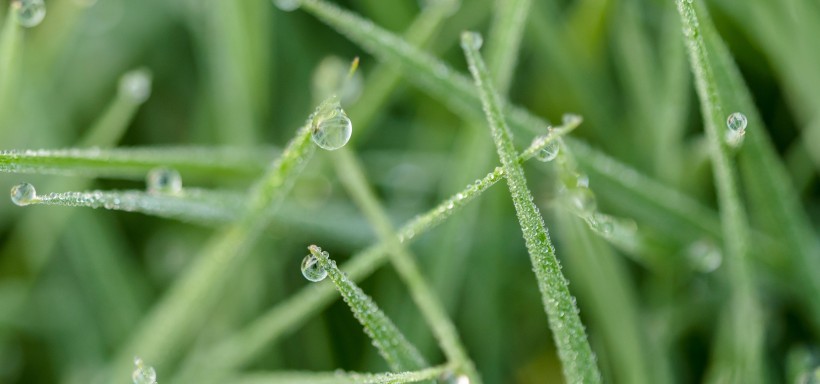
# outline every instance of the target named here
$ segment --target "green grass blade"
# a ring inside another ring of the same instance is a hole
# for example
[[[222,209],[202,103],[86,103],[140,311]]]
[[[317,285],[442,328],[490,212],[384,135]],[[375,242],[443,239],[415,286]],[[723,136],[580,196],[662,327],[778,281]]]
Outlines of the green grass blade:
[[[317,313],[332,302],[334,290],[331,286],[318,284],[308,286],[268,311],[251,324],[197,356],[190,357],[174,381],[195,383],[201,370],[212,369],[230,371],[246,364],[269,344],[303,324],[306,318]],[[482,178],[477,180],[428,211],[419,215],[401,227],[397,234],[402,243],[407,243],[436,227],[475,199],[504,177],[503,167],[498,167]],[[387,245],[382,243],[370,247],[354,255],[342,268],[352,281],[359,281],[370,275],[387,261]],[[538,138],[518,159],[519,163],[525,161],[561,135],[571,131],[574,126],[553,130],[554,135]]]
[[[367,295],[337,267],[335,261],[330,260],[328,254],[315,245],[308,246],[311,256],[318,258],[318,265],[327,272],[327,274],[371,339],[376,347],[392,369],[398,372],[423,368],[429,366],[413,345],[409,342],[388,317],[382,312],[371,298]]]
[[[333,372],[287,372],[253,373],[244,374],[230,379],[229,382],[237,384],[372,384],[389,383],[393,384],[410,383],[437,379],[448,372],[448,366],[439,366],[416,371],[377,373]]]
[[[138,68],[125,73],[120,77],[117,95],[107,108],[77,145],[81,147],[96,146],[108,146],[119,141],[125,132],[141,104],[148,100],[151,92],[152,76],[151,72],[145,68]]]
[[[713,378],[732,380],[736,382],[751,383],[761,380],[763,365],[762,355],[763,341],[763,324],[749,265],[748,226],[746,214],[738,191],[734,165],[730,157],[730,151],[724,140],[723,128],[728,114],[718,93],[716,81],[699,23],[699,18],[692,2],[685,0],[677,0],[678,8],[681,18],[686,42],[703,114],[722,219],[728,276],[732,291],[731,308],[726,315],[730,318],[727,330],[732,335],[725,338],[732,346],[726,347],[727,359],[712,372]]]
[[[462,36],[462,45],[482,100],[495,144],[502,164],[531,259],[560,358],[563,364],[564,375],[567,382],[583,382],[587,383],[600,382],[601,378],[574,301],[568,289],[568,283],[560,271],[560,265],[556,257],[543,220],[533,202],[533,198],[527,187],[523,170],[516,160],[516,153],[509,130],[505,121],[500,102],[492,84],[486,67],[478,52],[480,35],[465,32]]]
[[[811,229],[812,225],[805,208],[801,207],[800,198],[766,131],[764,123],[757,109],[738,69],[708,16],[704,15],[700,19],[700,25],[718,86],[716,90],[723,102],[737,110],[744,111],[754,132],[750,132],[739,154],[739,158],[745,189],[748,193],[756,217],[762,229],[784,242],[789,250],[793,251],[793,257],[786,260],[790,265],[791,271],[800,283],[801,288],[795,292],[811,310],[811,320],[816,334],[820,335],[820,303],[816,299],[820,293],[820,250],[820,243]]]
[[[100,382],[110,381],[112,377],[123,377],[130,368],[131,357],[138,355],[157,362],[157,366],[161,369],[173,360],[184,346],[193,336],[194,331],[203,324],[207,315],[212,309],[228,280],[247,257],[252,246],[267,226],[285,194],[315,149],[311,141],[311,121],[298,131],[281,156],[248,194],[246,206],[239,219],[232,225],[213,237],[205,246],[196,261],[155,306],[142,322],[139,328],[117,354],[108,377],[101,377]],[[188,303],[198,303],[190,307]]]
[[[393,256],[391,260],[436,337],[447,358],[457,369],[466,371],[472,383],[479,384],[481,380],[467,354],[454,325],[448,317],[445,309],[420,271],[413,255],[399,240],[387,214],[370,188],[361,165],[355,155],[349,151],[343,149],[335,155],[337,171],[340,179],[356,203],[362,210],[375,229],[381,242],[388,246],[388,252]]]
[[[101,148],[84,148],[25,150],[10,150],[0,151],[0,172],[32,174],[51,174],[130,179],[144,179],[147,172],[158,167],[167,167],[175,169],[185,174],[189,173],[219,177],[254,176],[261,174],[280,151],[274,148],[203,147],[124,147],[107,149]]]

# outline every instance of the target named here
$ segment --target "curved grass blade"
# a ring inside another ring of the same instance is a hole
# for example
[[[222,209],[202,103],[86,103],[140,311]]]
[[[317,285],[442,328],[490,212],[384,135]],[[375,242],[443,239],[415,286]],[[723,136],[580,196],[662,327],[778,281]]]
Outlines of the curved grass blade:
[[[749,260],[748,236],[749,232],[747,218],[736,183],[735,166],[730,157],[729,149],[720,130],[727,115],[723,101],[718,93],[715,77],[700,27],[698,13],[690,0],[677,0],[678,10],[681,17],[687,47],[701,105],[717,189],[722,221],[729,281],[731,286],[731,309],[725,314],[729,318],[723,331],[730,332],[723,339],[731,345],[717,347],[726,354],[712,372],[713,379],[750,383],[758,382],[762,376],[763,323],[761,310],[757,301]]]
[[[185,147],[122,147],[109,149],[97,148],[42,149],[38,150],[10,150],[0,151],[0,172],[31,174],[52,174],[131,179],[143,179],[149,170],[159,167],[171,167],[183,173],[193,173],[214,176],[254,176],[262,173],[279,152],[276,148]]]
[[[600,382],[601,378],[583,326],[580,320],[578,310],[568,288],[568,283],[560,271],[560,266],[542,218],[527,187],[523,170],[516,160],[516,154],[511,135],[503,114],[498,96],[495,91],[485,65],[478,52],[480,36],[474,33],[465,32],[462,36],[462,47],[481,97],[493,137],[506,177],[536,276],[550,325],[563,366],[564,376],[568,382],[578,382],[591,383]]]
[[[394,371],[413,370],[428,367],[427,363],[417,350],[404,336],[387,316],[382,312],[371,298],[367,295],[337,267],[335,261],[329,260],[329,254],[317,246],[311,244],[308,248],[312,256],[318,259],[318,263],[325,271],[356,317],[383,357]]]

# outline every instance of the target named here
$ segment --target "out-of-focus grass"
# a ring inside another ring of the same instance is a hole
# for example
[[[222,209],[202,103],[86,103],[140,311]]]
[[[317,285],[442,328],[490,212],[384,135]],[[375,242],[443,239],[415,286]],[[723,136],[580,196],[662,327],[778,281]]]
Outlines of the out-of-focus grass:
[[[527,185],[546,220],[605,382],[700,382],[737,368],[731,346],[744,335],[727,336],[738,287],[754,294],[763,326],[753,352],[764,359],[762,382],[785,382],[820,367],[820,271],[818,163],[820,120],[820,54],[812,38],[820,34],[820,5],[814,0],[767,1],[695,0],[705,61],[711,67],[710,93],[722,104],[720,114],[701,112],[678,14],[673,1],[645,0],[532,1],[523,20],[512,16],[521,1],[354,0],[333,2],[369,19],[446,64],[461,76],[432,77],[420,67],[430,61],[367,30],[349,39],[316,19],[316,8],[284,12],[269,1],[51,0],[43,23],[30,29],[11,24],[9,0],[0,4],[0,150],[59,149],[80,145],[140,147],[80,152],[54,152],[14,169],[14,154],[0,154],[0,186],[29,182],[45,191],[144,189],[140,177],[155,164],[178,167],[186,186],[244,194],[282,149],[313,108],[312,74],[324,57],[358,58],[367,93],[345,105],[353,121],[353,138],[346,148],[360,159],[372,190],[403,240],[416,228],[399,225],[432,208],[499,165],[458,40],[461,30],[476,30],[488,37],[484,51],[503,98],[522,108],[507,114],[519,153],[534,135],[548,133],[540,120],[559,121],[566,111],[582,115],[585,122],[564,141],[580,172],[586,172],[600,212],[634,223],[636,244],[613,241],[566,209],[561,189],[567,172],[554,162],[524,164]],[[47,206],[18,207],[7,201],[0,210],[0,383],[85,383],[114,366],[127,367],[134,351],[123,346],[156,345],[164,323],[143,321],[210,249],[214,228],[134,213]],[[298,268],[308,244],[319,244],[341,262],[380,239],[346,192],[334,170],[335,156],[320,150],[296,181],[279,211],[257,241],[241,246],[248,252],[223,289],[211,289],[203,301],[178,301],[174,313],[197,315],[173,352],[145,350],[146,363],[158,365],[159,382],[196,377],[185,369],[205,369],[200,358],[216,359],[207,375],[251,382],[286,382],[288,376],[268,371],[383,372],[388,368],[340,299],[321,311],[331,291],[304,280]],[[434,227],[407,246],[453,323],[466,352],[485,382],[541,383],[561,379],[561,370],[509,193],[498,186],[480,193],[465,211],[458,200],[446,226]],[[392,267],[375,270],[359,265],[352,276],[434,367],[452,368]],[[715,145],[704,133],[704,115],[722,139],[726,115],[737,110],[750,118],[743,147],[724,153],[736,181],[737,196],[730,199],[749,217],[725,217],[725,191],[712,175]],[[140,66],[154,76],[150,98],[137,109],[116,112],[119,76]],[[390,241],[355,260],[383,264]],[[752,279],[738,283],[736,268],[738,243]],[[721,228],[746,228],[746,239]],[[130,377],[119,375],[108,380],[129,383]],[[317,300],[297,300],[315,293]]]

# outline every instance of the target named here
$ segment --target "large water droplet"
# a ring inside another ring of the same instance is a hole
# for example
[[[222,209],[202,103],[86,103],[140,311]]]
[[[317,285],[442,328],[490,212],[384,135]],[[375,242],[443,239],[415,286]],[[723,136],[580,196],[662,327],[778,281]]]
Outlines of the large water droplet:
[[[134,361],[135,367],[134,371],[132,373],[132,379],[134,384],[157,384],[156,380],[157,376],[155,369],[153,367],[145,365],[141,358],[135,357]]]
[[[340,105],[338,99],[334,97],[323,103],[319,106],[314,114],[312,121],[312,141],[321,148],[328,150],[335,150],[344,146],[350,139],[352,132],[352,123]]]
[[[37,198],[36,191],[33,185],[26,183],[23,183],[13,186],[10,193],[12,202],[19,206],[25,206],[31,204]]]
[[[16,0],[12,2],[12,10],[17,13],[17,21],[22,27],[31,28],[37,26],[42,22],[46,14],[46,7],[43,0]]]
[[[303,260],[301,264],[301,271],[304,277],[308,280],[314,282],[318,282],[323,280],[327,276],[327,272],[324,268],[319,265],[319,259],[312,254],[308,254]]]
[[[479,33],[471,31],[463,31],[461,37],[462,41],[462,45],[464,45],[472,49],[478,50],[482,47],[483,43],[483,38]]]
[[[284,11],[289,12],[294,11],[299,8],[301,4],[301,0],[273,0],[275,6]]]
[[[536,153],[535,157],[539,160],[543,162],[548,162],[554,160],[558,156],[560,148],[557,141],[552,141]]]
[[[158,194],[176,194],[182,191],[182,179],[180,174],[174,169],[161,167],[152,169],[148,174],[146,181],[148,192]]]
[[[119,81],[119,87],[118,91],[120,96],[139,104],[145,102],[149,97],[151,93],[151,86],[152,76],[150,71],[145,68],[140,68],[138,69],[132,70],[122,75]]]

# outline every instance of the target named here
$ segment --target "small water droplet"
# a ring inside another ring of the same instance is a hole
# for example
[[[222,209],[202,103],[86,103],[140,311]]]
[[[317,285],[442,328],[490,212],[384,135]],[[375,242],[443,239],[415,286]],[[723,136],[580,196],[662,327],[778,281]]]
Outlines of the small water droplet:
[[[588,188],[580,186],[569,190],[569,197],[570,207],[578,214],[584,217],[588,216],[596,210],[597,204],[594,193]]]
[[[483,43],[483,38],[479,33],[471,31],[464,31],[461,36],[462,44],[472,49],[478,50],[482,47]]]
[[[729,115],[727,119],[727,127],[732,131],[745,131],[747,124],[747,119],[745,115],[739,112],[736,112]]]
[[[283,11],[289,12],[297,10],[301,5],[301,0],[273,0],[276,7]]]
[[[135,368],[132,374],[132,379],[134,384],[156,384],[156,380],[157,376],[155,369],[153,367],[145,365],[141,358],[135,356],[134,360]]]
[[[176,194],[182,192],[182,179],[180,174],[176,170],[162,167],[152,169],[148,174],[146,181],[148,192],[156,194]]]
[[[559,145],[556,141],[552,141],[536,153],[535,157],[539,160],[543,162],[548,162],[554,160],[558,155],[560,149]]]
[[[688,247],[686,251],[686,256],[696,270],[703,273],[709,273],[715,271],[722,263],[722,254],[720,249],[710,241],[706,240],[699,240]]]
[[[614,230],[614,221],[610,216],[601,214],[593,214],[587,218],[587,222],[591,229],[601,234],[607,235],[611,234]]]
[[[29,28],[37,26],[42,22],[46,14],[46,6],[43,0],[16,0],[12,2],[12,8],[17,14],[17,23],[24,27]]]
[[[333,97],[319,106],[314,114],[312,121],[312,141],[321,148],[328,150],[335,150],[344,146],[350,139],[352,132],[352,122],[341,107],[337,98]]]
[[[152,85],[152,76],[150,71],[144,67],[126,72],[120,78],[118,91],[120,96],[132,101],[137,104],[140,104],[146,101],[150,97]]]
[[[19,206],[25,206],[30,204],[37,198],[36,191],[33,185],[28,183],[23,183],[13,186],[10,193],[12,202]]]
[[[562,115],[562,124],[565,126],[575,126],[580,125],[580,124],[583,120],[583,118],[579,115],[570,113],[566,113]]]
[[[327,275],[327,271],[319,265],[318,258],[312,254],[308,254],[303,260],[301,264],[301,270],[304,277],[308,280],[314,282],[318,282],[323,280]]]

